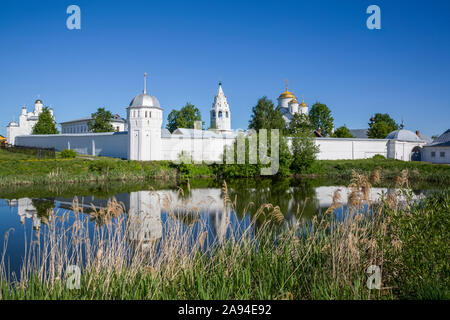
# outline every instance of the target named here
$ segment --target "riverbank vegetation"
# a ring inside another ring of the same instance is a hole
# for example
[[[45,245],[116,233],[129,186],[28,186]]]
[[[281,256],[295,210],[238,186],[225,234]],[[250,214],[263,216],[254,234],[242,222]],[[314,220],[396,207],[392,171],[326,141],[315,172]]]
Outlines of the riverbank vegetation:
[[[103,183],[109,181],[132,182],[145,182],[159,180],[178,183],[187,179],[213,179],[219,181],[223,179],[250,178],[268,178],[260,176],[262,164],[213,164],[175,163],[167,161],[150,161],[142,162],[100,157],[91,157],[63,158],[58,153],[56,159],[38,160],[27,154],[10,152],[0,149],[0,186],[25,185],[92,183]],[[361,174],[368,174],[377,169],[383,183],[393,183],[402,170],[408,170],[411,180],[416,183],[420,182],[439,184],[447,183],[450,179],[450,166],[433,164],[422,162],[407,162],[376,156],[370,159],[352,160],[313,160],[310,165],[301,165],[304,159],[311,160],[298,156],[294,164],[281,152],[280,157],[280,169],[275,178],[286,177],[309,178],[318,178],[331,180],[347,184],[354,170]],[[283,143],[281,151],[287,147]]]
[[[329,209],[306,221],[301,218],[302,207],[297,208],[298,219],[286,221],[279,207],[266,203],[260,206],[248,225],[240,228],[231,228],[232,212],[239,211],[236,202],[247,200],[232,197],[225,182],[222,191],[224,203],[214,240],[208,238],[208,224],[199,217],[189,224],[184,224],[177,216],[169,198],[159,200],[168,217],[163,223],[164,237],[137,242],[131,231],[141,224],[132,226],[132,220],[119,214],[124,208],[112,200],[107,211],[111,220],[93,229],[93,236],[89,237],[89,218],[74,200],[73,213],[59,214],[60,219],[48,219],[47,225],[41,229],[40,241],[31,243],[20,275],[8,274],[4,259],[0,276],[0,299],[450,299],[449,278],[450,195],[448,190],[414,202],[410,193],[405,189],[386,195],[383,201],[375,203],[370,200],[370,178],[355,173],[349,186],[350,193],[348,206],[343,207],[339,191],[335,193],[332,204]],[[74,288],[76,278],[67,269],[71,264],[82,268],[79,289]],[[379,288],[375,279],[371,281],[366,271],[370,265],[372,270],[381,270]],[[397,179],[398,187],[406,187],[408,182],[405,173]],[[263,218],[264,223],[255,225],[258,218]],[[192,209],[189,214],[195,216],[200,214]],[[368,278],[372,288],[367,288]]]

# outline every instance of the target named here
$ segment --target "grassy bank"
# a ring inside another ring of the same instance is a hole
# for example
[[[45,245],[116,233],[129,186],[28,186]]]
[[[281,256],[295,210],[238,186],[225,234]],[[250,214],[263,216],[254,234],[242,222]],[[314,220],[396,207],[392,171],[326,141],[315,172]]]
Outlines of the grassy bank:
[[[250,170],[232,170],[225,165],[189,164],[177,164],[167,161],[150,161],[144,162],[98,157],[80,157],[73,159],[61,159],[59,153],[56,159],[38,160],[28,155],[0,150],[0,186],[23,185],[61,184],[66,183],[102,183],[113,181],[140,183],[157,180],[170,181],[174,183],[181,180],[207,178],[214,179],[257,178],[253,172],[260,173],[250,165],[246,165]],[[419,182],[440,184],[447,183],[450,179],[450,165],[439,165],[421,162],[406,162],[398,160],[378,158],[358,160],[316,160],[307,172],[290,172],[287,176],[322,178],[335,181],[349,182],[353,169],[362,174],[368,174],[378,168],[380,175],[380,180],[385,183],[392,182],[404,169],[408,170],[410,179],[415,183]],[[247,176],[250,171],[251,176]]]
[[[89,238],[88,218],[75,207],[76,222],[69,227],[66,219],[49,219],[48,232],[41,234],[41,244],[32,243],[24,264],[20,280],[7,274],[4,260],[0,280],[0,298],[5,299],[397,299],[425,299],[430,298],[449,299],[449,276],[450,196],[448,191],[417,202],[410,202],[407,190],[391,194],[381,203],[375,204],[370,201],[368,178],[355,174],[350,185],[352,192],[350,204],[342,215],[333,214],[333,210],[341,208],[339,191],[336,193],[330,209],[307,222],[300,219],[287,223],[278,209],[269,203],[261,205],[251,224],[243,230],[231,229],[228,220],[234,210],[235,202],[230,199],[227,185],[223,187],[224,208],[221,216],[223,228],[218,229],[213,243],[207,242],[207,224],[199,220],[192,225],[185,226],[175,217],[169,198],[160,200],[169,217],[164,226],[165,236],[160,240],[134,242],[128,237],[130,224],[122,215],[114,215],[115,207],[107,210],[112,218],[109,223],[95,229],[93,237]],[[368,289],[366,269],[373,264],[382,270],[380,289]],[[68,287],[70,276],[65,271],[69,265],[79,265],[82,271],[79,290]],[[260,216],[265,216],[265,223],[256,228],[254,222]],[[368,206],[372,213],[368,215],[364,205]]]
[[[106,158],[92,160],[84,159],[62,159],[40,160],[28,159],[30,160],[0,160],[0,185],[9,185],[20,184],[24,185],[41,184],[76,183],[95,182],[99,183],[107,181],[143,181],[151,179],[159,179],[168,180],[176,178],[177,170],[171,166],[169,162],[162,161],[156,162],[140,162]]]
[[[387,181],[392,181],[404,170],[408,170],[411,182],[420,181],[435,183],[448,183],[450,180],[450,165],[442,165],[423,162],[404,161],[393,159],[373,158],[371,159],[349,160],[324,160],[316,161],[310,169],[305,175],[315,175],[326,176],[331,179],[343,179],[347,180],[351,178],[353,169],[362,174],[369,174],[378,168],[381,174],[380,179]]]

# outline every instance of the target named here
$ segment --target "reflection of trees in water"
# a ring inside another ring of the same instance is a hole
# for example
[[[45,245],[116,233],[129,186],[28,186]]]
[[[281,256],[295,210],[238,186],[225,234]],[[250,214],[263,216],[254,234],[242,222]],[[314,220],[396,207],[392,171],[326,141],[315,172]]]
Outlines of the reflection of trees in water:
[[[314,188],[310,180],[274,179],[265,179],[263,180],[247,180],[230,182],[230,197],[233,201],[237,196],[236,207],[236,214],[241,220],[247,214],[254,215],[262,205],[271,203],[274,206],[278,206],[286,219],[298,212],[307,218],[315,215],[318,207],[318,202]],[[261,223],[264,217],[259,217],[257,222]],[[249,202],[254,204],[249,206]]]
[[[303,217],[308,218],[312,217],[317,214],[317,210],[319,209],[319,199],[317,199],[315,188],[316,187],[311,180],[306,179],[304,180],[294,180],[294,184],[292,189],[293,201],[293,205],[291,215],[295,214],[297,216],[301,215]]]
[[[47,224],[54,207],[54,200],[44,199],[32,199],[32,204],[36,211],[38,218],[41,219],[42,223]]]
[[[199,222],[201,217],[198,213],[193,213],[192,211],[184,212],[180,211],[176,211],[169,217],[173,218],[181,223],[182,223],[187,227],[192,227],[195,223]]]

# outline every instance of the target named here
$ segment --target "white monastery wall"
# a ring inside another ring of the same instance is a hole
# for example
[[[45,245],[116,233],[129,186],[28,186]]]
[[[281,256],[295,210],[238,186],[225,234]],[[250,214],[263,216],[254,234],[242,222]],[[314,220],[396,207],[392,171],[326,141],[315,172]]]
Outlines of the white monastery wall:
[[[384,157],[388,157],[388,144],[389,140],[383,139],[368,139],[346,138],[314,138],[315,143],[319,148],[319,152],[317,156],[318,160],[333,160],[363,159],[370,158],[377,154],[383,155]],[[288,138],[288,146],[292,151],[292,138]]]
[[[192,156],[193,161],[207,161],[216,162],[222,159],[223,152],[225,145],[230,145],[234,143],[234,138],[200,138],[202,137],[194,138],[178,137],[174,135],[170,138],[162,138],[161,143],[162,159],[173,161],[179,160],[179,156],[183,151]]]
[[[370,158],[377,154],[387,157],[387,148],[388,140],[380,139],[363,139],[341,138],[316,138],[315,140],[316,146],[318,146],[320,151],[318,155],[318,160],[357,159],[363,159]]]
[[[75,150],[78,154],[113,157],[127,159],[128,141],[128,132],[122,132],[120,133],[72,134],[46,135],[34,135],[20,136],[16,137],[16,145],[20,146],[24,146],[44,148],[55,148],[58,152],[67,149]]]
[[[128,159],[128,149],[129,141],[128,132],[115,133],[40,135],[29,135],[16,137],[15,145],[46,148],[55,148],[58,152],[69,148],[80,154],[111,157]],[[319,147],[318,160],[363,159],[370,158],[377,154],[387,157],[406,161],[410,161],[413,148],[424,145],[416,142],[406,142],[381,139],[327,138],[315,138],[315,143]],[[232,145],[235,139],[231,136],[218,138],[214,137],[189,137],[173,134],[169,137],[161,137],[160,142],[160,150],[157,155],[152,155],[151,160],[165,160],[174,161],[179,160],[179,156],[183,151],[192,156],[193,161],[207,161],[216,162],[222,159],[223,152],[225,145]],[[435,157],[431,158],[431,148],[427,146],[423,161],[427,161],[439,163],[449,163],[450,147],[443,158],[440,155],[441,150],[436,150]],[[155,147],[159,139],[153,139],[152,144],[148,149]],[[292,139],[288,139],[288,146],[292,147]]]

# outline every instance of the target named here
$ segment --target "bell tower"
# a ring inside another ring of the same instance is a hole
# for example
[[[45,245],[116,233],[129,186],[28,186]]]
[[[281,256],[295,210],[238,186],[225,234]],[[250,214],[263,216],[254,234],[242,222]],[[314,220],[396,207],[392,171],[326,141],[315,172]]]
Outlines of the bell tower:
[[[222,131],[231,131],[231,114],[227,99],[223,91],[221,82],[219,82],[219,86],[217,94],[214,99],[212,106],[211,113],[211,127],[217,130]]]

